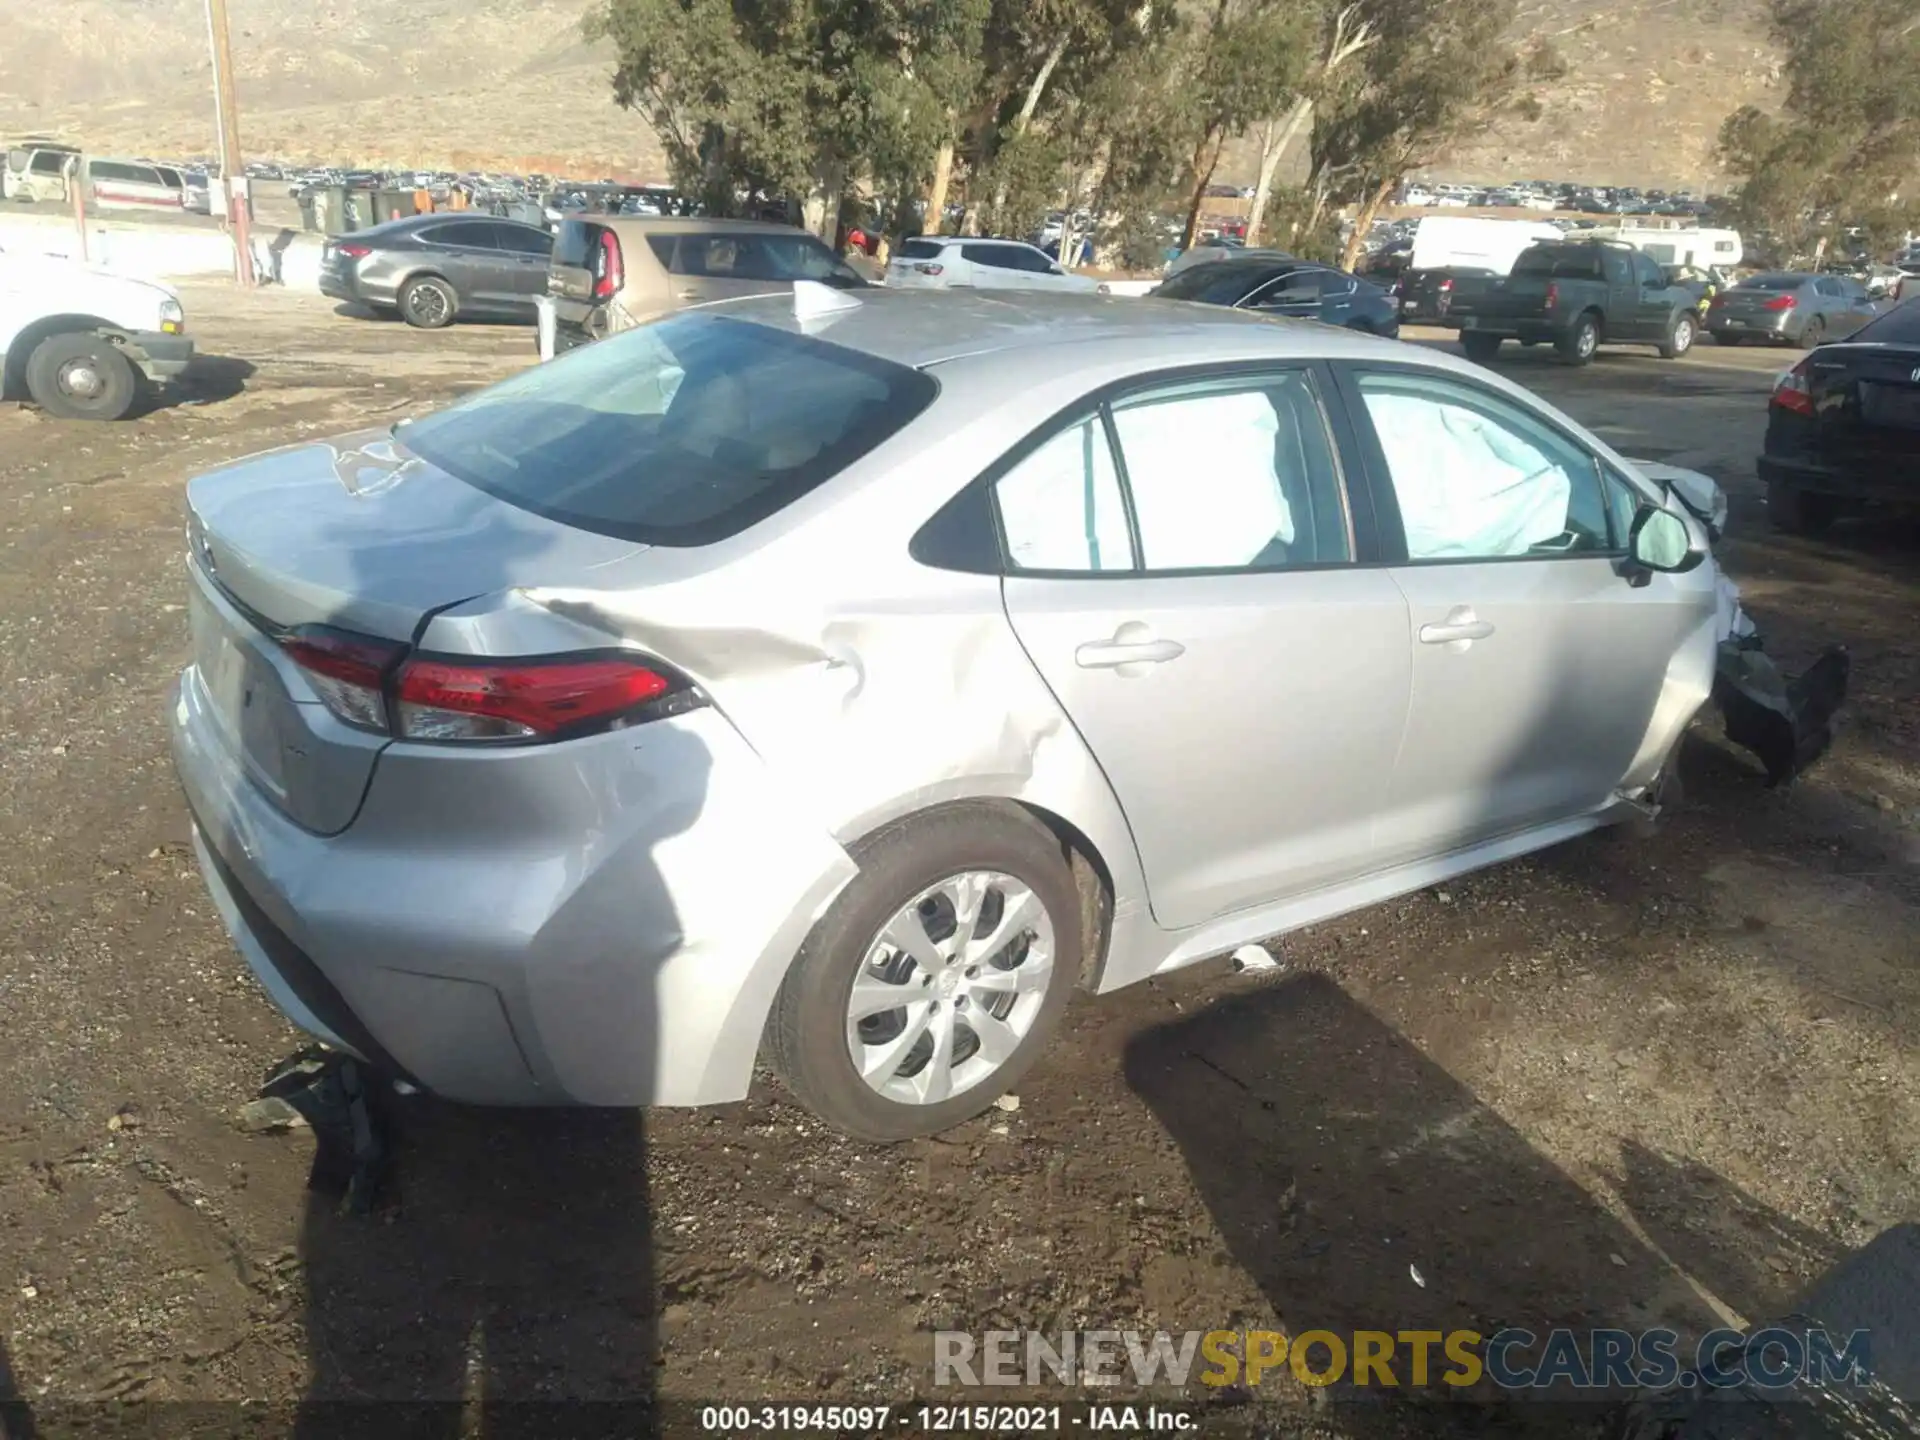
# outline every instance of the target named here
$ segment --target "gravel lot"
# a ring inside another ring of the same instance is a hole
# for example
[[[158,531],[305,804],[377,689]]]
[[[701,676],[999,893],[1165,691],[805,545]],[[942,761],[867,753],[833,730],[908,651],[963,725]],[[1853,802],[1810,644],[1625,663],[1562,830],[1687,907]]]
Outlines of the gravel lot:
[[[1797,667],[1834,638],[1855,648],[1851,723],[1833,757],[1790,792],[1770,793],[1709,721],[1689,744],[1686,805],[1649,843],[1595,837],[1276,942],[1280,971],[1241,977],[1216,964],[1077,1007],[1018,1104],[939,1139],[874,1150],[827,1135],[771,1088],[716,1112],[500,1114],[400,1101],[397,1202],[372,1220],[343,1217],[308,1187],[309,1135],[243,1136],[234,1113],[297,1038],[268,1008],[223,935],[192,864],[161,723],[166,688],[186,659],[180,487],[195,470],[247,452],[426,406],[524,364],[531,332],[468,325],[437,336],[340,314],[320,298],[199,286],[184,294],[206,360],[176,402],[124,426],[82,427],[0,407],[0,925],[0,1402],[0,1427],[86,1428],[90,1401],[802,1398],[895,1401],[929,1393],[934,1328],[1431,1328],[1668,1323],[1685,1332],[1767,1315],[1833,1259],[1920,1205],[1920,543],[1856,526],[1815,544],[1770,536],[1751,471],[1776,354],[1701,352],[1675,365],[1627,350],[1577,374],[1517,351],[1504,367],[1634,454],[1700,466],[1731,488],[1735,537],[1724,551],[1776,653]],[[1272,1378],[1240,1407],[1271,1434],[1483,1434],[1486,1412],[1430,1398],[1335,1406]],[[1506,1404],[1511,1433],[1569,1434],[1567,1413]],[[276,1409],[254,1433],[291,1433]]]

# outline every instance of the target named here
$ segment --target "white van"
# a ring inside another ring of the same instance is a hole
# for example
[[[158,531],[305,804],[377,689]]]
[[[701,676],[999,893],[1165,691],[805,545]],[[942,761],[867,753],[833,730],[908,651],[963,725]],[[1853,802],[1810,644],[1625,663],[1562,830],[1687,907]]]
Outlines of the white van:
[[[1646,254],[1665,268],[1689,268],[1704,271],[1715,268],[1730,270],[1744,262],[1744,248],[1740,232],[1731,229],[1692,227],[1615,226],[1596,229],[1595,235],[1619,239]]]
[[[102,209],[137,209],[180,210],[185,208],[186,199],[184,183],[178,172],[145,162],[92,158],[86,161],[90,203]]]
[[[1455,268],[1507,275],[1520,254],[1537,241],[1562,239],[1562,230],[1552,223],[1467,217],[1426,216],[1416,223],[1408,270]]]
[[[8,200],[57,202],[67,199],[66,171],[69,164],[78,160],[81,153],[75,148],[51,143],[27,142],[7,150],[4,173],[0,173],[0,191]]]

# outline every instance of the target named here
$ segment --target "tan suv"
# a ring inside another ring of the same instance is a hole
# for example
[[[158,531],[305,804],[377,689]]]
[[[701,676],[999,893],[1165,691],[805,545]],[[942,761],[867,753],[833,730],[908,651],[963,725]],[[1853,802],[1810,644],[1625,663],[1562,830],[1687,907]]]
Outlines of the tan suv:
[[[802,278],[842,288],[863,288],[867,283],[813,234],[790,226],[745,220],[609,215],[563,220],[555,240],[548,275],[548,294],[554,299],[557,324],[556,349],[565,350],[681,308],[717,301],[780,291]]]

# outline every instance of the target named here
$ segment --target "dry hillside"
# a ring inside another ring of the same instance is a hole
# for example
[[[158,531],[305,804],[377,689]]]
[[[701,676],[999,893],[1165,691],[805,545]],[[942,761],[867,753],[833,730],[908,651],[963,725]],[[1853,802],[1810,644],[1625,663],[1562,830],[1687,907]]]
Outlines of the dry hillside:
[[[576,21],[585,0],[230,0],[246,153],[337,162],[472,166],[663,178],[659,148],[641,121],[616,109],[607,96],[608,56],[580,43]],[[1534,86],[1539,118],[1510,115],[1435,170],[1462,178],[1566,178],[1672,186],[1713,182],[1712,136],[1728,109],[1766,94],[1776,64],[1760,23],[1762,0],[1522,0],[1521,33],[1552,45],[1566,72]],[[51,132],[107,153],[201,154],[212,150],[212,97],[202,0],[0,0],[0,135]],[[1237,152],[1229,170],[1249,168]]]

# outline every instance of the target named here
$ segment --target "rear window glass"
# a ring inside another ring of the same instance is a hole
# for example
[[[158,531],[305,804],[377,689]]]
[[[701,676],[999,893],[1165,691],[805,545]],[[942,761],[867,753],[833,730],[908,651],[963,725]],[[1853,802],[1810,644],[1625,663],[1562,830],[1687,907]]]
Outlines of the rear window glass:
[[[903,242],[898,251],[900,257],[913,260],[928,260],[937,258],[942,253],[943,245],[938,241],[919,239],[911,239]]]
[[[1156,297],[1232,306],[1258,285],[1280,272],[1267,267],[1249,267],[1228,262],[1217,262],[1209,264],[1197,264],[1167,279],[1155,290]]]
[[[596,234],[602,227],[592,222],[577,220],[565,220],[559,225],[552,252],[552,260],[555,265],[573,268],[588,268]]]
[[[1895,308],[1872,320],[1849,337],[1852,342],[1920,346],[1920,298],[1903,301]]]
[[[760,325],[707,315],[683,314],[610,337],[534,367],[394,432],[407,449],[503,501],[571,526],[652,545],[701,545],[731,536],[775,512],[845,468],[912,421],[937,394],[937,384],[922,373],[856,351]]]
[[[1523,252],[1516,261],[1511,273],[1516,276],[1545,277],[1559,279],[1603,279],[1600,253],[1586,249],[1568,249],[1540,247]]]
[[[1751,290],[1778,293],[1797,291],[1804,282],[1804,277],[1790,274],[1776,274],[1755,276],[1742,281],[1735,288],[1745,290]]]

